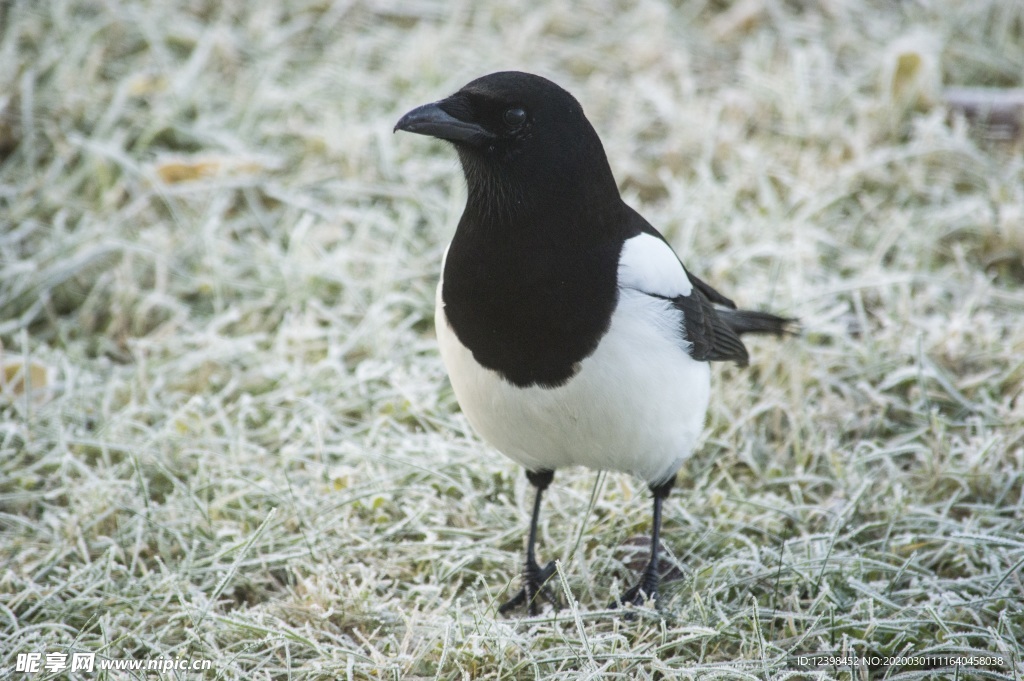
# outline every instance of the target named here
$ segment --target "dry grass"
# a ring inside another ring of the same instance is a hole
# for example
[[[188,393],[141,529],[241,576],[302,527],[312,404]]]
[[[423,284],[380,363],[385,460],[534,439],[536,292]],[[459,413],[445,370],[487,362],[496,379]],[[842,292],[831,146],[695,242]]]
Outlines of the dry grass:
[[[1021,144],[980,140],[937,105],[940,85],[1020,86],[1024,64],[1024,5],[1000,0],[927,3],[847,0],[635,3],[438,2],[11,0],[0,2],[0,479],[0,677],[33,678],[13,671],[17,652],[93,651],[110,658],[212,658],[216,678],[794,678],[795,653],[852,649],[877,654],[991,652],[1007,659],[984,678],[1019,679],[1024,670],[1024,397],[1024,164]],[[667,542],[682,572],[666,589],[663,616],[624,621],[601,609],[610,592],[629,584],[627,540],[648,530],[649,508],[643,485],[615,474],[598,479],[586,471],[561,472],[545,509],[541,556],[562,558],[561,586],[574,606],[533,619],[501,619],[494,611],[518,571],[530,493],[519,469],[478,442],[458,411],[433,344],[432,303],[440,255],[461,210],[465,190],[453,154],[442,145],[390,132],[399,114],[488,71],[511,67],[548,74],[577,94],[600,132],[627,198],[668,235],[692,269],[744,303],[801,316],[807,333],[786,343],[757,341],[749,370],[719,369],[706,443],[686,470],[667,510]],[[849,677],[849,669],[819,668],[795,677]],[[921,670],[893,669],[891,678],[917,678]]]

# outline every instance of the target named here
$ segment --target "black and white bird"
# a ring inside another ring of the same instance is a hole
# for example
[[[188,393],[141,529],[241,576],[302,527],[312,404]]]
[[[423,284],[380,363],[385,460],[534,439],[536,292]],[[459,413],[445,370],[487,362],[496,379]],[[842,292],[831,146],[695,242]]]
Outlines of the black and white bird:
[[[662,503],[701,435],[709,402],[711,361],[748,362],[748,355],[740,336],[746,333],[784,334],[792,320],[762,312],[737,310],[733,302],[687,270],[659,232],[621,198],[600,139],[575,98],[553,82],[529,73],[499,72],[476,79],[448,98],[413,109],[399,120],[395,129],[445,139],[455,145],[468,185],[467,204],[444,260],[436,297],[436,331],[442,357],[461,408],[481,438],[524,467],[536,492],[528,540],[522,590],[499,608],[503,613],[522,605],[535,614],[538,594],[554,602],[544,584],[554,573],[554,561],[541,568],[534,554],[541,498],[557,469],[574,466],[629,473],[647,482],[654,498],[650,560],[637,583],[620,600],[638,605],[657,596]]]

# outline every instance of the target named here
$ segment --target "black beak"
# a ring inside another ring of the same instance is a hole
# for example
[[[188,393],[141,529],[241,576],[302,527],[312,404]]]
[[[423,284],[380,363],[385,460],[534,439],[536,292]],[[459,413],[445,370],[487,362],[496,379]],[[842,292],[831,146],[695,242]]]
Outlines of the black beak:
[[[494,137],[494,135],[475,123],[464,121],[452,116],[441,108],[441,102],[435,102],[418,107],[408,112],[397,123],[393,131],[402,130],[417,134],[426,135],[453,142],[476,142]]]

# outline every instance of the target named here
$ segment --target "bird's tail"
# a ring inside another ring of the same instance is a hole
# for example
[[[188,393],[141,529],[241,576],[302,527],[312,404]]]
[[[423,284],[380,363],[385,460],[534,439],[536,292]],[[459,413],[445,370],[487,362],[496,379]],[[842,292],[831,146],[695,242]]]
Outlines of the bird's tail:
[[[750,310],[719,309],[718,314],[732,331],[738,335],[751,334],[771,334],[780,336],[790,334],[797,334],[799,330],[798,320],[794,318],[781,317],[770,313]]]

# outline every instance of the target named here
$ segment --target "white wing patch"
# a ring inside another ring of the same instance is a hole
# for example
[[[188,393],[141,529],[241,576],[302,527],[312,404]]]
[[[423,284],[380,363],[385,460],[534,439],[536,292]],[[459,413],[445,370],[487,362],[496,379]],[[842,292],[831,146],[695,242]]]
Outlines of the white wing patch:
[[[634,289],[641,292],[671,298],[690,295],[693,287],[680,261],[672,249],[665,242],[650,234],[642,233],[625,241],[620,256],[618,267],[618,283],[620,288]]]

